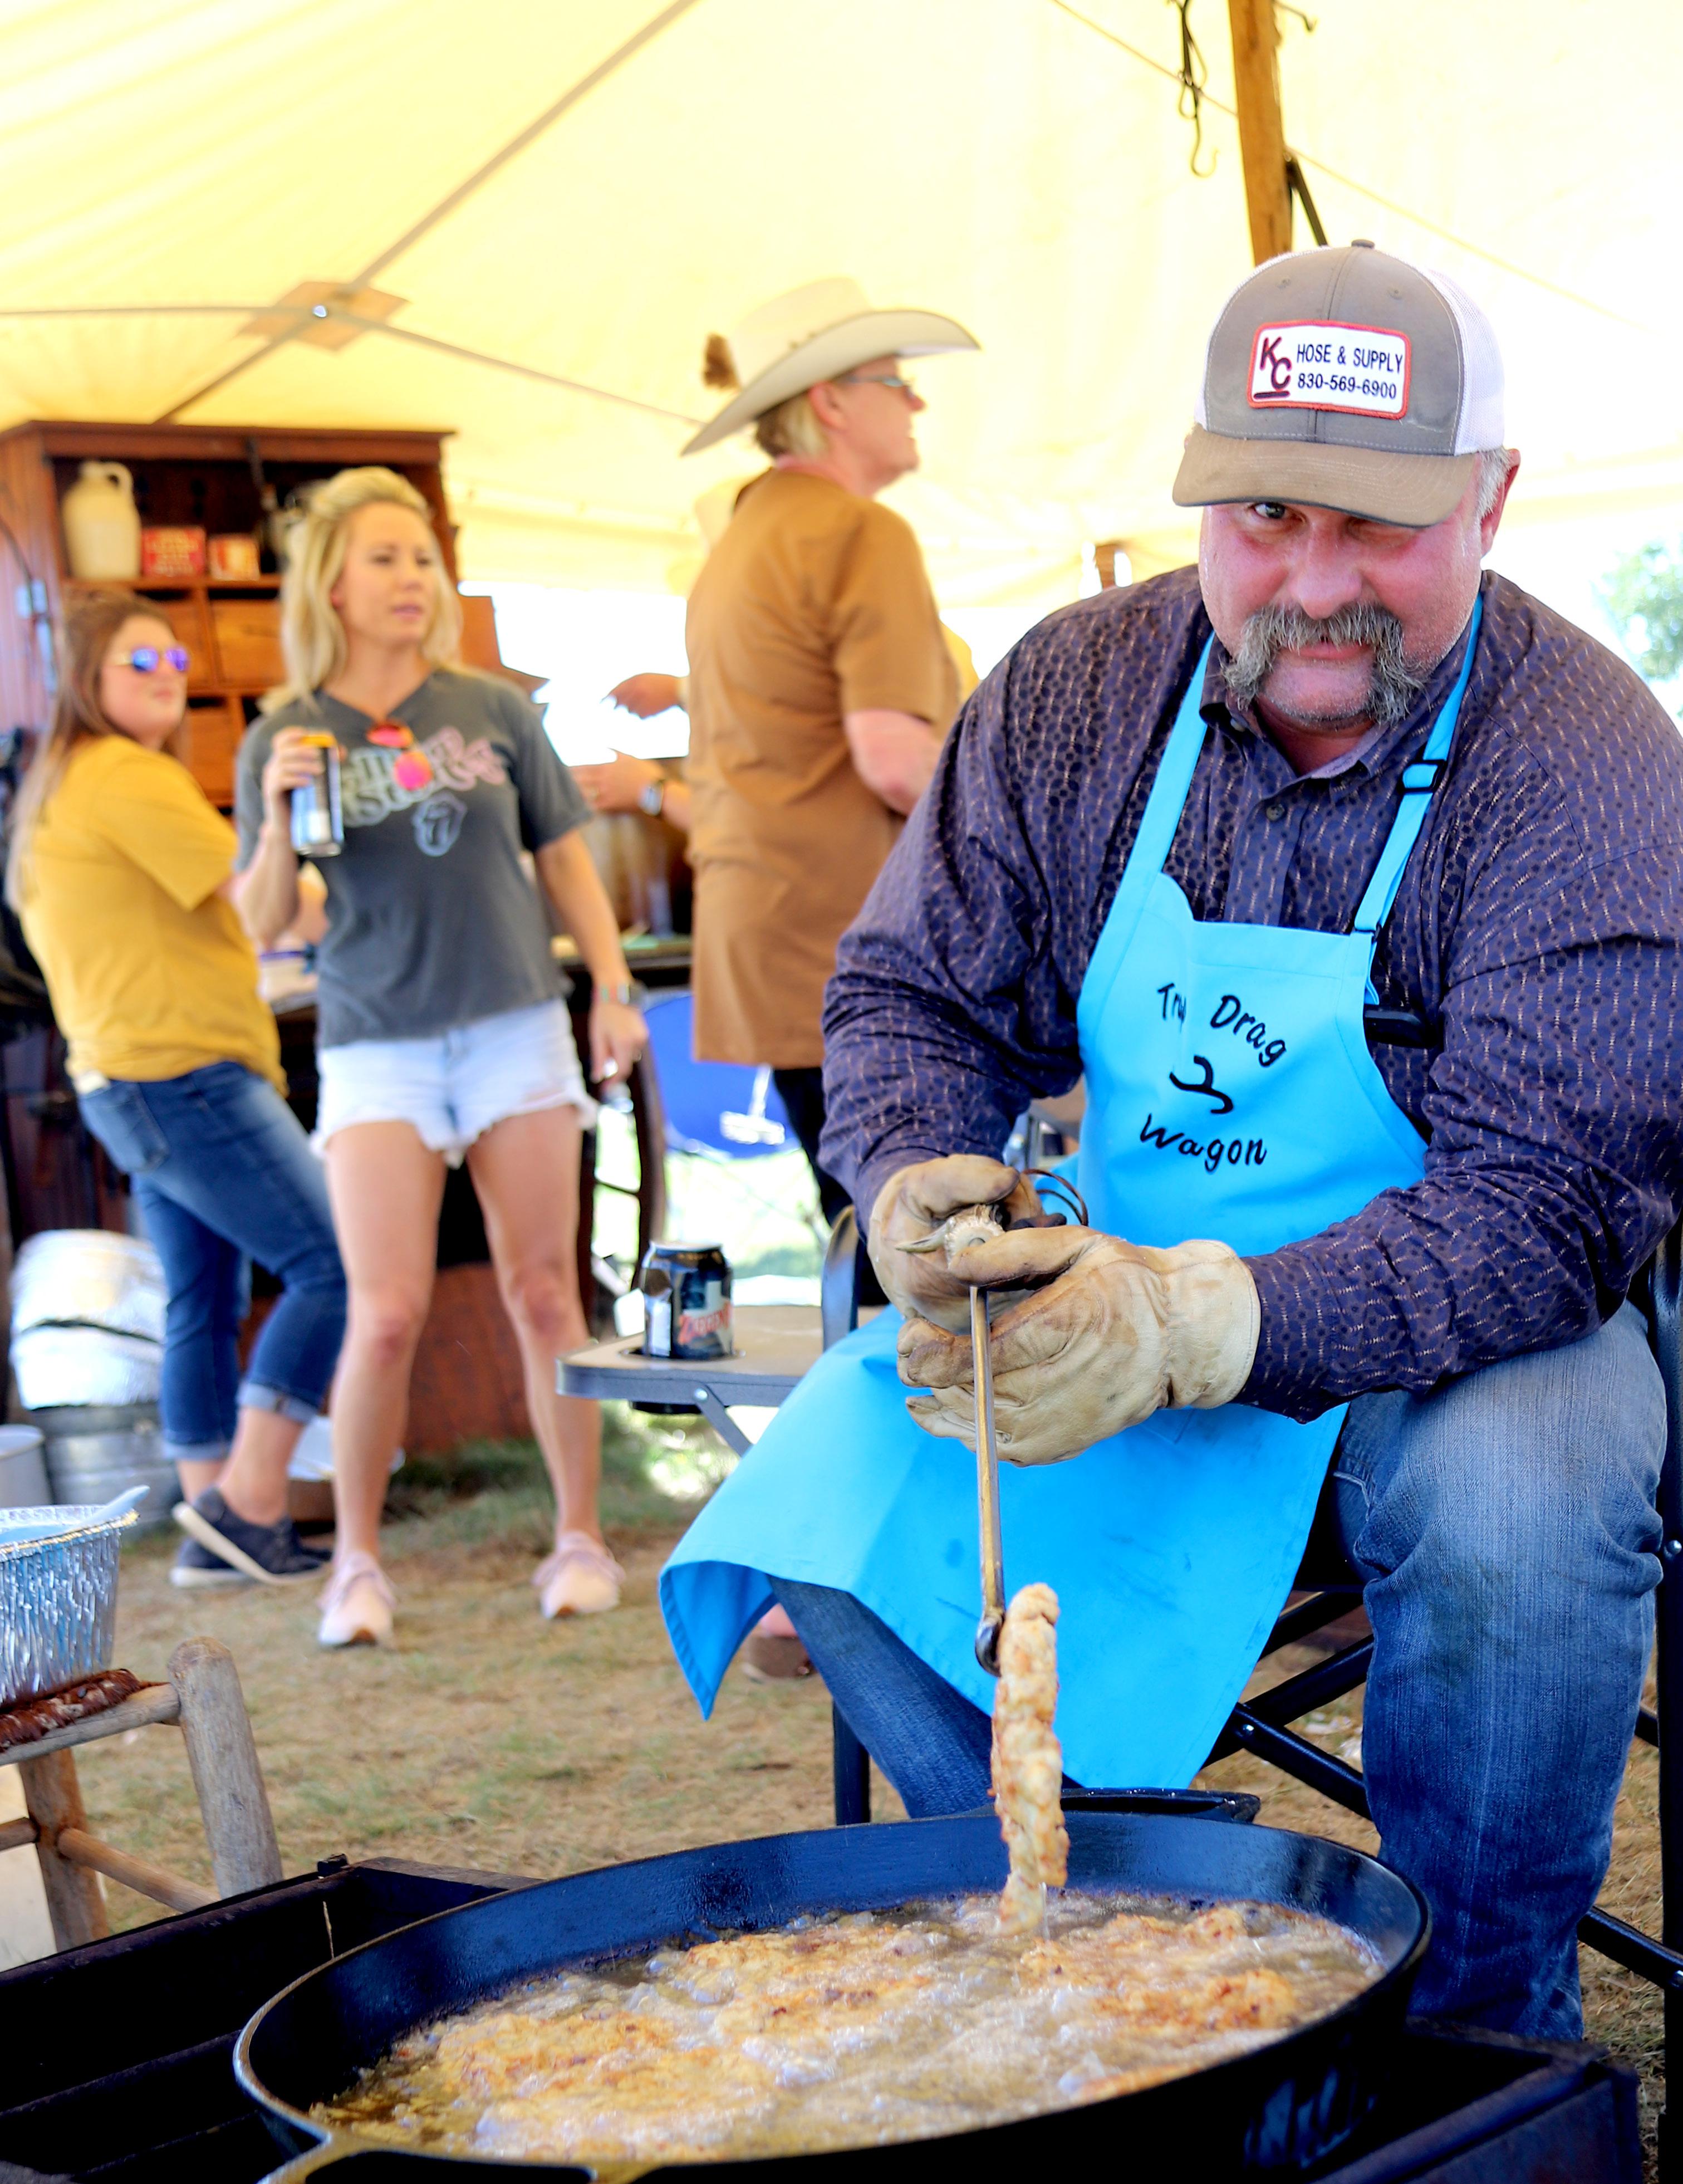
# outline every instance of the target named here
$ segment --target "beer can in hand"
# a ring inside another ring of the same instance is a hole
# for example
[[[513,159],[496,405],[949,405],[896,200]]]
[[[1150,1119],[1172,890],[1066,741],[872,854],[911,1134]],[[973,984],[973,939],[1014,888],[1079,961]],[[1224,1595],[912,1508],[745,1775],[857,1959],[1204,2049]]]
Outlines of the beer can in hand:
[[[291,836],[292,845],[300,856],[314,859],[337,855],[343,850],[344,838],[342,807],[340,749],[336,737],[327,732],[307,732],[306,744],[321,754],[322,771],[317,777],[293,789],[291,799]]]
[[[644,1355],[697,1362],[729,1357],[734,1354],[730,1295],[732,1273],[728,1260],[717,1244],[692,1245],[658,1242],[652,1245],[642,1260],[639,1284],[645,1301]]]

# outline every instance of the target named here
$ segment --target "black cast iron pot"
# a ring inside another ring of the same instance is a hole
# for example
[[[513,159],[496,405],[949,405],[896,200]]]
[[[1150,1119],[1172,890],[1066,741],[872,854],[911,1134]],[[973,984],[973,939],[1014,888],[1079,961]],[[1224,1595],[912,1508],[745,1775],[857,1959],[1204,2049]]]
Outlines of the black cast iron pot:
[[[344,2090],[402,2034],[522,1982],[586,1962],[783,1924],[802,1914],[878,1908],[1003,1886],[1007,1860],[991,1815],[823,1830],[715,1846],[574,1875],[456,1908],[369,1944],[296,1981],[251,2019],[236,2049],[236,2075],[294,2160],[269,2181],[289,2184],[336,2163],[354,2165],[358,2184],[423,2184],[418,2170],[503,2167],[575,2177],[681,2176],[686,2164],[577,2164],[419,2154],[323,2128],[307,2111]],[[1314,1837],[1263,1828],[1078,1809],[1069,1812],[1070,1886],[1208,1901],[1241,1898],[1277,1903],[1330,1919],[1366,1940],[1384,1967],[1381,1978],[1341,2009],[1256,2051],[1140,2092],[953,2137],[805,2156],[705,2164],[708,2184],[781,2178],[925,2177],[947,2159],[964,2164],[968,2178],[1025,2179],[1096,2160],[1142,2177],[1146,2161],[1173,2163],[1182,2177],[1299,2174],[1338,2146],[1364,2119],[1378,2092],[1427,1938],[1429,1914],[1416,1890],[1368,1856]]]

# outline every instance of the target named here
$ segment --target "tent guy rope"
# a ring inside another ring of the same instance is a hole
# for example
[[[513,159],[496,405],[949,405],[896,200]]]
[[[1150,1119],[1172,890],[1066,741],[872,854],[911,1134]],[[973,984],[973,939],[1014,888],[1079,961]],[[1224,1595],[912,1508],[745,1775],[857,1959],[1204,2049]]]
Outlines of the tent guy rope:
[[[1312,154],[1296,149],[1290,154],[1303,164],[1438,239],[1550,294],[1611,321],[1658,339],[1659,330],[1555,282],[1464,237],[1375,190]],[[1182,73],[1136,47],[1066,0],[1047,0],[1047,3],[1125,53],[1146,68],[1185,90]],[[1236,122],[1238,117],[1234,107],[1199,86],[1197,102]]]

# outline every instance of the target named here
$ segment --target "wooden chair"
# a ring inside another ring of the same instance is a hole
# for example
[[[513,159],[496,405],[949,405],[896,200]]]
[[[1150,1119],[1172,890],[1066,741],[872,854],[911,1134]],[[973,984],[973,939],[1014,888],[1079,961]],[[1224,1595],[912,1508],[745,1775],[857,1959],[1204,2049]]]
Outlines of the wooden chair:
[[[282,1869],[267,1796],[233,1658],[226,1647],[210,1637],[184,1641],[169,1658],[169,1683],[144,1689],[120,1704],[27,1744],[0,1752],[0,1766],[15,1765],[21,1776],[27,1815],[0,1824],[0,1851],[33,1844],[36,1851],[56,1946],[60,1951],[104,1938],[110,1931],[97,1875],[104,1875],[177,1912],[203,1908],[224,1898],[280,1881]],[[106,1843],[88,1831],[71,1747],[147,1725],[174,1724],[182,1731],[217,1884],[211,1890]]]

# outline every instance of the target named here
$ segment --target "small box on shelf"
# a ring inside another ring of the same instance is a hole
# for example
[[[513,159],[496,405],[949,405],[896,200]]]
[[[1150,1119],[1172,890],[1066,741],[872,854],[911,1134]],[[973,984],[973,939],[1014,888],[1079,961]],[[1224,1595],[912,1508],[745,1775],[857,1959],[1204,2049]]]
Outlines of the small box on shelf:
[[[258,577],[260,572],[260,559],[257,538],[249,532],[213,535],[208,541],[208,574],[212,579],[225,581],[248,581]]]
[[[141,532],[141,580],[158,582],[177,577],[203,577],[206,569],[206,533],[201,526],[147,526]]]

